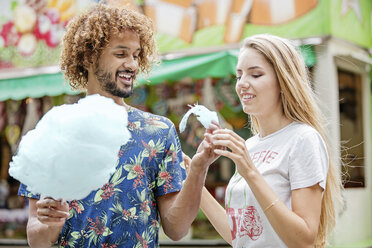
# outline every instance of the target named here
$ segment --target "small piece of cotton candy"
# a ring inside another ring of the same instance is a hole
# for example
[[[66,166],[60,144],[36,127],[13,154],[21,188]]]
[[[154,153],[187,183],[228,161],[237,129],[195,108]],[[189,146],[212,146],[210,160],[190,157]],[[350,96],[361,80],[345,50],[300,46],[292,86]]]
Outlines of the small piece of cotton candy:
[[[217,113],[213,111],[211,111],[204,106],[202,105],[195,104],[194,106],[188,105],[190,108],[187,113],[183,116],[179,125],[179,129],[181,133],[182,132],[184,131],[186,127],[187,120],[191,114],[194,114],[197,118],[197,119],[205,128],[209,128],[210,124],[214,121],[219,124]]]
[[[69,201],[83,199],[91,192],[100,188],[109,181],[110,176],[114,173],[117,164],[120,147],[129,141],[131,135],[127,129],[128,121],[128,115],[124,107],[116,104],[112,99],[97,95],[89,95],[75,104],[70,104],[54,107],[42,117],[34,129],[28,132],[22,139],[17,153],[10,164],[9,175],[26,185],[28,190],[34,194],[52,197],[56,199],[61,198]]]

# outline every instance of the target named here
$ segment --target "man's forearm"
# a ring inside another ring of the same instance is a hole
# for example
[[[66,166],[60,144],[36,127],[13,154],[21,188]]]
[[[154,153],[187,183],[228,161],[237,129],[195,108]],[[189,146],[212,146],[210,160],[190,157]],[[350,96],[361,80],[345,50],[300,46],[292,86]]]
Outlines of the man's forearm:
[[[196,169],[190,169],[186,180],[181,191],[177,196],[175,200],[169,209],[166,215],[162,217],[162,225],[165,232],[169,237],[175,240],[178,240],[187,234],[188,231],[198,212],[200,204],[201,198],[202,188],[203,188],[207,172],[206,169],[194,168]]]
[[[28,221],[27,228],[27,239],[30,246],[30,247],[41,248],[47,248],[52,246],[58,239],[58,237],[62,229],[62,227],[53,227],[46,225],[42,223],[35,217],[30,217]]]

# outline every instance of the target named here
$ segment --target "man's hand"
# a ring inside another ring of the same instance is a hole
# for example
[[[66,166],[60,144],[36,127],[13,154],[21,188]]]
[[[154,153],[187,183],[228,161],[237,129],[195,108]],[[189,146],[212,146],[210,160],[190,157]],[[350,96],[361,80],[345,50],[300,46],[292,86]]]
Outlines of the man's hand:
[[[183,152],[182,153],[182,154],[184,162],[186,169],[187,174],[189,171],[189,169],[191,165],[191,158]]]
[[[163,229],[167,236],[174,240],[178,240],[186,235],[190,226],[197,214],[199,209],[202,191],[206,176],[208,167],[220,156],[214,153],[214,148],[222,150],[225,148],[218,146],[214,146],[211,139],[211,133],[215,130],[220,128],[217,123],[212,122],[206,132],[205,137],[199,146],[195,155],[190,159],[187,155],[183,153],[183,157],[187,173],[187,177],[180,192],[176,192],[164,195],[157,198]]]
[[[215,130],[220,129],[220,127],[218,123],[214,122],[212,122],[207,130],[206,129],[205,137],[199,146],[195,154],[191,160],[190,159],[187,155],[184,155],[185,166],[186,166],[188,173],[191,169],[206,170],[219,156],[218,154],[214,153],[214,149],[217,149],[224,150],[225,148],[221,146],[214,146],[211,134]],[[192,167],[190,168],[187,167]]]
[[[56,200],[52,198],[48,197],[46,197],[36,202],[37,210],[37,218],[40,222],[49,226],[60,227],[62,227],[69,216],[69,206],[67,202],[61,199]]]
[[[58,239],[60,233],[69,215],[69,206],[67,202],[61,199],[55,200],[52,198],[47,197],[39,200],[30,198],[29,205],[29,217],[27,225],[27,239],[30,247],[44,248],[48,247],[52,247]]]

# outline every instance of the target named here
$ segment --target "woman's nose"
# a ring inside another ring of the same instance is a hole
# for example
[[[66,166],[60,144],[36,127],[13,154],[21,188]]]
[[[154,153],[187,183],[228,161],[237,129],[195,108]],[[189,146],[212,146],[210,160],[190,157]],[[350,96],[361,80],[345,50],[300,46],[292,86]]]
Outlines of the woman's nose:
[[[237,81],[237,87],[244,88],[249,88],[250,86],[249,80],[247,78],[243,77],[242,77],[238,80]]]

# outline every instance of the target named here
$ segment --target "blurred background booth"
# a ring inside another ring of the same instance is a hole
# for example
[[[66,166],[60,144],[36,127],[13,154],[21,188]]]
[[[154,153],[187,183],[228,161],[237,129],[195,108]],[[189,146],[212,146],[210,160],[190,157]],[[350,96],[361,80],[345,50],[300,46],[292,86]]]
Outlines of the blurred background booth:
[[[128,99],[128,103],[138,108],[170,118],[177,127],[182,117],[189,109],[188,105],[198,103],[218,112],[223,125],[233,129],[246,139],[251,135],[246,114],[242,110],[235,89],[235,69],[241,41],[248,36],[261,33],[269,33],[292,39],[303,55],[311,76],[313,86],[328,122],[328,134],[333,154],[342,154],[343,162],[338,164],[340,176],[344,179],[346,189],[344,193],[346,206],[339,218],[335,233],[331,240],[331,247],[372,247],[371,126],[371,96],[372,2],[367,0],[112,0],[106,4],[133,8],[147,15],[153,20],[157,30],[156,38],[161,57],[161,64],[154,67],[148,78],[139,75],[133,96]],[[2,243],[13,241],[25,244],[25,225],[27,218],[27,201],[17,196],[18,182],[8,176],[8,165],[22,136],[34,127],[43,115],[54,106],[74,102],[84,96],[84,92],[73,91],[66,82],[58,66],[61,38],[67,23],[74,16],[96,2],[92,0],[2,0],[0,11],[0,236]],[[200,211],[187,237],[177,244],[170,241],[162,234],[161,245],[220,246],[226,245]],[[221,157],[211,167],[207,177],[206,186],[221,204],[225,205],[224,198],[226,186],[235,169],[231,160]],[[203,137],[204,128],[192,117],[185,132],[179,134],[183,151],[192,156]]]

